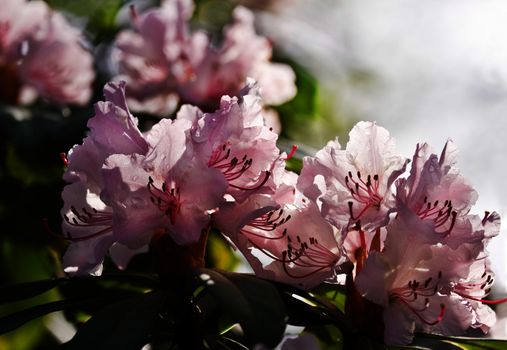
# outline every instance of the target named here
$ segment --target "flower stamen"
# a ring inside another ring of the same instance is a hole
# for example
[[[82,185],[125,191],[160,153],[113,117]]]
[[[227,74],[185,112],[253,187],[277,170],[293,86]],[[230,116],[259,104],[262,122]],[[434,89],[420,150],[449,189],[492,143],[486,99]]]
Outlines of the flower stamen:
[[[179,213],[181,208],[181,204],[180,189],[174,181],[169,181],[169,185],[167,185],[167,182],[162,183],[161,190],[154,185],[154,181],[150,175],[148,184],[148,188],[152,196],[150,198],[153,204],[158,206],[159,210],[163,211],[169,218],[171,223],[175,225],[176,218]]]
[[[355,180],[351,171],[349,171],[347,176],[345,176],[345,183],[353,199],[364,206],[358,214],[353,214],[353,208],[354,202],[352,201],[348,202],[351,219],[355,220],[358,219],[371,207],[380,208],[383,197],[378,192],[380,184],[378,174],[372,175],[374,176],[369,175],[366,177],[366,181],[362,178],[361,173],[357,171],[357,180]]]

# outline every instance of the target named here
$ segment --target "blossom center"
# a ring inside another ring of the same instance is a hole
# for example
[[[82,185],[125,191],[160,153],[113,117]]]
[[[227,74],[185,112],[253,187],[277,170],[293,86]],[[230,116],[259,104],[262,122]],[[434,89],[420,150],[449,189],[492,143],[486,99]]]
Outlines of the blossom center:
[[[347,176],[345,176],[345,183],[353,199],[363,207],[358,213],[354,214],[353,207],[354,202],[352,201],[348,202],[351,219],[359,219],[369,208],[373,207],[379,209],[381,205],[383,198],[379,193],[380,183],[378,173],[372,176],[368,174],[366,178],[362,177],[360,172],[358,171],[355,178],[351,171],[349,171]]]
[[[267,232],[272,232],[276,230],[276,228],[282,225],[291,219],[291,215],[283,216],[284,212],[283,208],[278,210],[273,210],[256,218],[251,221],[240,230],[241,233],[246,236],[251,238],[256,237],[266,239],[275,240],[280,239],[286,236],[288,230],[284,229],[280,234],[272,236]]]
[[[241,190],[248,191],[256,190],[262,187],[268,179],[271,173],[270,171],[262,171],[256,178],[251,180],[249,185],[239,185],[234,183],[234,181],[240,179],[251,167],[254,160],[246,154],[239,158],[235,156],[231,157],[232,150],[229,143],[225,143],[214,150],[208,162],[208,166],[220,170],[231,187]]]
[[[152,196],[150,198],[153,204],[154,204],[169,217],[171,224],[175,224],[176,218],[179,213],[181,209],[181,198],[180,189],[173,180],[163,182],[161,188],[155,186],[153,178],[149,176],[148,188]]]
[[[428,197],[424,197],[423,204],[416,214],[423,220],[428,219],[433,219],[436,228],[442,227],[445,224],[450,221],[449,228],[444,232],[448,235],[451,232],[455,224],[457,213],[453,208],[452,201],[446,200],[442,203],[441,201],[437,200],[433,202],[428,201]]]
[[[405,287],[395,288],[389,292],[389,303],[400,302],[403,304],[412,312],[424,323],[428,325],[435,325],[441,321],[445,312],[445,305],[440,303],[440,315],[434,320],[430,320],[425,317],[424,314],[430,308],[431,304],[430,298],[437,295],[440,286],[439,284],[442,277],[442,273],[440,270],[436,278],[430,277],[423,281],[414,280],[410,280]]]
[[[251,244],[267,256],[272,259],[281,263],[285,274],[294,279],[303,279],[327,268],[331,268],[339,261],[339,255],[333,252],[323,245],[319,243],[316,236],[308,236],[306,240],[302,239],[300,235],[290,235],[286,227],[281,227],[291,219],[291,215],[283,216],[283,209],[278,209],[267,213],[253,220],[248,224],[244,226],[240,232],[248,238]],[[255,238],[260,238],[268,240],[286,240],[281,245],[281,255],[271,252],[266,245],[261,246],[255,242]],[[270,234],[271,231],[278,231],[278,234]]]

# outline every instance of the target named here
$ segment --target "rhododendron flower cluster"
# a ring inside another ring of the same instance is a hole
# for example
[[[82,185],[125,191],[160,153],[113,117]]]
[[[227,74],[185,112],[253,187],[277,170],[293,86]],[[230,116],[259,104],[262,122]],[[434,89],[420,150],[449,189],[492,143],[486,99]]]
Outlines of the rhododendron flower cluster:
[[[496,320],[493,311],[482,303],[490,291],[493,280],[485,248],[490,238],[499,233],[500,219],[498,214],[487,212],[482,216],[468,214],[478,195],[456,168],[456,149],[452,141],[448,141],[439,157],[431,152],[427,144],[417,145],[408,178],[399,178],[408,162],[395,152],[394,141],[386,130],[369,121],[356,124],[350,135],[350,140],[344,151],[336,141],[331,142],[313,158],[306,158],[298,185],[312,199],[316,200],[325,219],[340,228],[346,254],[355,265],[354,276],[355,287],[364,298],[383,307],[384,341],[388,344],[410,344],[415,330],[452,335],[464,334],[469,328],[477,328],[486,332]],[[393,183],[396,191],[392,193]]]
[[[91,84],[94,78],[91,54],[82,47],[80,34],[78,30],[70,26],[61,14],[50,10],[44,1],[7,0],[2,2],[2,9],[0,13],[0,81],[2,85],[0,92],[0,99],[7,103],[13,104],[22,103],[30,103],[38,96],[60,104],[70,103],[77,104],[86,104],[91,96]]]
[[[138,128],[137,119],[130,113],[125,95],[125,82],[107,84],[104,90],[106,101],[97,103],[94,117],[89,120],[90,135],[68,153],[68,166],[64,178],[69,184],[65,187],[62,230],[71,244],[64,257],[65,271],[72,274],[100,274],[104,257],[107,253],[123,269],[132,255],[147,250],[156,235],[167,235],[177,246],[189,246],[205,238],[209,228],[217,228],[244,255],[258,276],[290,284],[309,290],[323,283],[346,283],[348,310],[358,311],[378,305],[380,325],[386,344],[410,344],[416,330],[457,336],[472,328],[487,332],[495,321],[495,314],[485,303],[494,280],[485,249],[490,239],[499,233],[500,219],[496,212],[487,212],[481,216],[469,213],[478,195],[456,167],[457,149],[450,140],[438,157],[427,144],[417,144],[409,173],[405,173],[410,160],[397,153],[394,140],[385,129],[372,122],[360,122],[352,129],[347,146],[343,150],[337,140],[331,141],[313,157],[305,157],[300,175],[285,169],[285,162],[290,156],[276,148],[277,134],[264,124],[263,105],[257,82],[249,79],[238,96],[223,96],[215,113],[205,113],[192,105],[183,105],[174,120],[163,119],[143,134]]]
[[[261,88],[265,103],[273,105],[280,104],[292,98],[296,92],[294,71],[288,66],[269,62],[272,52],[271,44],[267,39],[256,34],[253,25],[254,15],[244,7],[237,7],[233,14],[233,23],[224,29],[222,44],[217,47],[204,31],[190,32],[188,23],[193,12],[193,3],[189,0],[165,0],[160,8],[152,9],[140,15],[135,14],[133,19],[134,31],[126,30],[120,33],[116,40],[113,56],[119,67],[119,78],[128,82],[127,93],[129,104],[133,109],[158,114],[168,114],[172,112],[180,99],[184,102],[205,106],[209,105],[214,106],[223,94],[237,95],[247,77],[255,78]]]
[[[212,215],[225,205],[242,201],[260,191],[270,191],[268,180],[275,167],[283,166],[276,143],[277,135],[263,124],[261,102],[256,85],[252,82],[244,89],[241,98],[224,96],[216,113],[202,113],[199,109],[189,106],[183,107],[175,120],[163,119],[144,134],[137,128],[137,119],[130,114],[125,97],[125,83],[108,83],[104,90],[106,101],[96,104],[95,115],[88,123],[91,132],[81,145],[75,146],[68,154],[68,167],[63,179],[69,182],[63,193],[65,204],[62,213],[64,220],[62,230],[72,243],[64,258],[65,271],[79,274],[100,273],[103,258],[109,249],[113,259],[122,267],[131,255],[146,248],[156,230],[168,233],[177,244],[190,244],[198,241],[203,231],[209,227]]]

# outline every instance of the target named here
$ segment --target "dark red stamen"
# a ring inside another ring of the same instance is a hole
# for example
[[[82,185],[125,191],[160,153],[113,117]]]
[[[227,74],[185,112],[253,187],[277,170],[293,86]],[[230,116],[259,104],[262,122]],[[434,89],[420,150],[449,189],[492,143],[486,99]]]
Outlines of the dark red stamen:
[[[262,171],[255,180],[250,180],[254,183],[247,185],[239,185],[232,182],[239,179],[252,167],[253,159],[246,154],[239,158],[235,156],[230,158],[232,151],[227,142],[214,150],[208,162],[208,166],[220,170],[231,187],[245,191],[251,191],[260,189],[267,181],[271,175],[271,171]]]
[[[280,209],[278,210],[273,210],[260,216],[261,217],[256,218],[251,221],[240,230],[240,232],[247,237],[251,236],[256,237],[267,239],[280,239],[286,236],[287,233],[285,228],[280,234],[274,235],[268,233],[275,231],[279,227],[284,224],[291,219],[291,215],[283,216],[284,210]]]
[[[436,320],[432,321],[425,318],[422,313],[429,309],[430,305],[430,297],[436,295],[439,289],[439,284],[442,277],[441,271],[440,270],[435,280],[432,276],[423,281],[413,280],[409,281],[406,287],[396,288],[391,291],[389,297],[390,302],[398,301],[402,303],[420,319],[424,323],[428,325],[435,325],[441,321],[445,312],[445,305],[441,304],[440,305],[441,310],[439,315]],[[424,298],[424,303],[422,307],[416,307],[413,303],[419,302],[421,297]]]
[[[70,231],[65,232],[67,236],[62,238],[74,242],[78,242],[88,240],[112,232],[112,213],[108,211],[99,211],[94,208],[88,209],[83,207],[80,211],[73,206],[71,206],[72,217],[66,214],[63,217],[67,224],[73,227],[80,228],[97,227],[97,231],[91,233],[87,235],[77,237],[73,237]]]
[[[154,184],[153,178],[149,177],[149,181],[147,186],[152,196],[150,198],[153,204],[154,204],[170,218],[170,222],[174,224],[179,213],[181,208],[181,203],[180,188],[176,186],[175,181],[170,181],[162,183],[161,189],[157,188]]]
[[[61,152],[60,155],[60,157],[65,167],[67,167],[69,163],[67,156],[68,155],[64,152]]]
[[[437,200],[433,202],[428,201],[428,197],[424,197],[423,204],[419,210],[415,213],[423,220],[428,219],[433,219],[436,228],[442,227],[444,225],[448,222],[450,222],[448,229],[441,233],[445,235],[449,235],[454,227],[456,220],[457,216],[457,212],[453,210],[452,201],[446,200],[442,203],[441,201]]]
[[[489,211],[485,211],[485,214],[482,220],[482,225],[485,225],[490,216],[491,213]]]
[[[359,171],[357,171],[357,180],[355,180],[351,171],[350,170],[345,178],[345,184],[354,200],[358,203],[363,206],[359,213],[354,214],[353,209],[354,202],[352,201],[348,202],[350,215],[352,220],[357,220],[371,207],[379,208],[383,199],[379,192],[380,183],[378,174],[366,176],[366,182]]]

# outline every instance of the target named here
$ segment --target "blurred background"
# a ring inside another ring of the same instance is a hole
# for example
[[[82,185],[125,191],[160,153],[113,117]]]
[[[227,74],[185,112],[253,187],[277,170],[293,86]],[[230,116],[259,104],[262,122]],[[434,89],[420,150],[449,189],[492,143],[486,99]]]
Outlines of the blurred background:
[[[217,34],[230,20],[232,9],[240,3],[255,10],[258,33],[269,37],[273,44],[275,61],[289,63],[296,72],[298,93],[292,101],[276,107],[282,126],[280,145],[288,148],[293,143],[300,145],[299,156],[311,154],[337,135],[344,145],[351,126],[358,120],[373,120],[390,131],[404,156],[411,157],[417,142],[428,142],[438,154],[448,138],[452,138],[460,149],[459,167],[480,194],[473,212],[479,214],[486,210],[507,214],[507,160],[507,2],[500,0],[378,0],[374,2],[363,0],[295,0],[251,1],[199,0],[191,24]],[[107,58],[111,44],[119,30],[129,26],[128,2],[120,0],[84,0],[80,1],[48,0],[49,6],[62,12],[68,21],[83,31],[86,46],[95,56],[96,79],[90,104],[81,107],[52,105],[41,99],[24,108],[0,103],[1,190],[0,279],[2,285],[51,277],[60,274],[59,261],[66,244],[54,238],[50,232],[59,230],[63,165],[60,156],[85,136],[87,119],[93,116],[92,103],[102,99],[102,88],[114,69]],[[72,330],[59,313],[34,321],[0,338],[0,349],[36,349],[51,348],[71,335]],[[507,293],[507,233],[504,226],[501,235],[493,240],[489,248],[497,278],[495,296],[504,298]],[[222,268],[234,268],[238,262],[218,235],[210,244],[209,263]],[[501,320],[493,333],[494,337],[507,338],[506,322]],[[2,305],[1,313],[26,307],[26,303]],[[139,12],[159,3],[152,1],[134,2]],[[141,126],[157,121],[156,116],[140,115]],[[53,290],[31,303],[57,298]],[[133,262],[134,268],[143,269],[141,257]],[[499,316],[507,315],[500,305]]]

